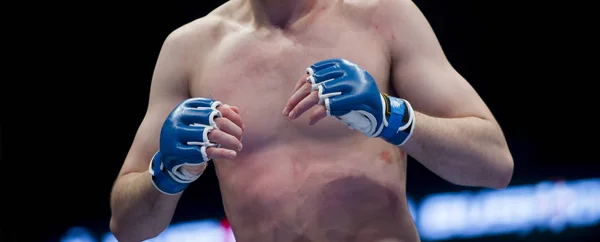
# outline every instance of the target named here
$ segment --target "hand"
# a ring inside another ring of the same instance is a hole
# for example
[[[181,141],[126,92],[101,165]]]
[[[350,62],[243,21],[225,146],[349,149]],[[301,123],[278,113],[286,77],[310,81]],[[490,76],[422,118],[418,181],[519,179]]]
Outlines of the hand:
[[[210,147],[206,148],[207,157],[214,159],[232,159],[236,157],[238,152],[242,150],[242,133],[245,127],[239,114],[239,108],[225,104],[216,108],[223,116],[215,118],[215,124],[218,128],[208,133],[208,139],[214,143],[218,143],[222,147]],[[197,176],[201,175],[205,169],[208,163],[204,162],[199,165],[184,165],[182,168],[192,175]]]
[[[206,162],[213,159],[233,159],[242,148],[241,141],[243,123],[237,108],[224,105],[219,101],[203,98],[192,98],[184,101],[174,108],[163,124],[160,136],[160,148],[152,160],[150,171],[153,176],[153,182],[160,191],[167,194],[176,194],[182,191],[192,182],[198,178],[206,166]]]
[[[320,104],[318,108],[312,112],[309,118],[311,125],[328,116],[335,116],[350,127],[360,131],[368,136],[376,137],[385,123],[384,110],[385,102],[381,96],[377,86],[370,74],[355,64],[343,59],[331,59],[316,63],[307,68],[306,78],[299,81],[295,88],[294,93],[284,109],[284,115],[288,115],[291,120],[295,119],[314,106]],[[362,110],[354,110],[358,107]]]
[[[307,73],[297,84],[292,95],[283,111],[283,115],[288,116],[291,120],[295,119],[314,106],[319,105],[309,116],[310,125],[314,124],[326,116],[333,116],[353,129],[359,131],[369,137],[380,137],[391,143],[402,145],[410,136],[414,127],[414,113],[409,103],[405,100],[380,93],[374,78],[365,70],[352,62],[342,59],[330,59],[316,63],[307,68]]]

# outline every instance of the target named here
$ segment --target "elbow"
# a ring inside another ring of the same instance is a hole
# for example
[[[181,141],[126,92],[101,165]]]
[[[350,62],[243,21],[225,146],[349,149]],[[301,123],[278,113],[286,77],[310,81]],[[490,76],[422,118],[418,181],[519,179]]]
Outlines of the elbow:
[[[144,241],[153,238],[157,237],[163,230],[156,230],[148,231],[150,230],[142,231],[135,231],[137,229],[122,225],[124,224],[113,217],[112,217],[110,221],[109,227],[111,232],[117,241],[123,242],[132,241]]]
[[[137,239],[132,237],[132,235],[131,231],[125,228],[114,217],[112,218],[111,218],[109,227],[111,232],[118,242],[119,241],[134,241]]]
[[[130,241],[133,239],[127,238],[131,236],[128,233],[127,235],[127,230],[123,228],[117,220],[113,217],[112,217],[110,221],[109,227],[111,232],[118,242],[119,241]]]
[[[498,190],[505,189],[510,183],[512,179],[514,168],[514,163],[513,158],[510,152],[507,149],[500,154],[495,162],[497,165],[493,172],[494,179],[491,179],[492,182],[489,184],[489,188],[498,189]]]
[[[117,241],[121,241],[122,240],[121,237],[123,237],[122,233],[122,229],[119,227],[118,222],[114,219],[116,218],[112,217],[109,224],[110,232],[116,237]]]

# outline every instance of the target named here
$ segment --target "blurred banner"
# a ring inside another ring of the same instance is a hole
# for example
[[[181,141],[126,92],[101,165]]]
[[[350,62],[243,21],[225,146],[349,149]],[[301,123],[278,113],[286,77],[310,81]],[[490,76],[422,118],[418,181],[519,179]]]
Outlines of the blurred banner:
[[[484,190],[477,192],[468,191],[455,193],[433,194],[426,197],[419,202],[409,198],[410,209],[423,241],[433,241],[457,238],[474,238],[478,237],[511,234],[526,235],[536,230],[559,233],[568,228],[572,228],[594,226],[600,224],[600,178],[570,181],[545,181],[535,184],[509,187],[503,190]],[[185,242],[189,241],[204,242],[231,242],[235,241],[227,219],[222,220],[205,220],[173,224],[157,237],[147,241],[164,242]],[[72,227],[63,236],[60,242],[116,242],[115,237],[108,231],[103,235],[99,236],[91,233],[87,227]]]

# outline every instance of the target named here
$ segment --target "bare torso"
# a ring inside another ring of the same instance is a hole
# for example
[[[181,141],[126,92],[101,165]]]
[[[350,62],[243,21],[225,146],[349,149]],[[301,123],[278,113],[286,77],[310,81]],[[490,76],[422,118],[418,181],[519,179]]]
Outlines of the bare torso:
[[[329,58],[345,58],[359,64],[373,75],[382,91],[389,91],[390,58],[385,44],[378,36],[378,27],[371,24],[368,9],[361,11],[351,8],[323,9],[321,13],[311,15],[306,28],[297,32],[258,30],[231,17],[235,8],[227,5],[211,14],[218,15],[212,33],[218,33],[218,41],[194,68],[190,85],[192,96],[210,97],[238,107],[246,127],[242,141],[244,148],[235,160],[218,160],[214,162],[219,180],[226,212],[238,242],[257,241],[265,242],[274,241],[418,241],[418,236],[409,212],[405,195],[406,155],[402,150],[376,138],[368,138],[331,118],[327,118],[312,126],[308,126],[308,113],[293,122],[282,115],[282,109],[292,93],[294,86],[310,64]]]

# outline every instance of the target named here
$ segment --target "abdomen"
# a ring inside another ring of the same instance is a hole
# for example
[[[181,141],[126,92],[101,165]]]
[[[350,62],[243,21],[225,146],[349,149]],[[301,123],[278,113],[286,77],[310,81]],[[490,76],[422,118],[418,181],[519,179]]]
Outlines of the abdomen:
[[[286,142],[277,139],[268,146],[242,152],[236,160],[215,162],[219,178],[226,212],[234,230],[238,242],[253,241],[373,241],[388,239],[403,241],[414,241],[416,234],[408,209],[404,190],[406,156],[398,149],[378,139],[369,139],[358,135],[354,137],[340,139],[338,143],[331,140],[296,139]]]

